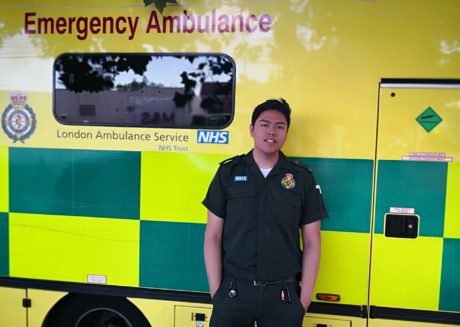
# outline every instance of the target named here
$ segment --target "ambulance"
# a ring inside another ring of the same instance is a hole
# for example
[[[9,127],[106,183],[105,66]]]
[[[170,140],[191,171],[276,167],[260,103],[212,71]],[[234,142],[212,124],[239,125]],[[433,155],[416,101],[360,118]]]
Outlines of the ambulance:
[[[214,1],[56,0],[19,1],[3,0],[0,4],[0,288],[0,326],[52,327],[57,326],[208,327],[212,310],[203,258],[203,236],[206,224],[206,210],[201,203],[220,161],[249,151],[253,144],[248,132],[253,107],[269,98],[285,98],[292,107],[292,122],[283,153],[311,168],[321,187],[329,215],[321,225],[321,264],[313,301],[305,315],[303,327],[413,327],[460,326],[460,2],[456,0],[366,0]]]

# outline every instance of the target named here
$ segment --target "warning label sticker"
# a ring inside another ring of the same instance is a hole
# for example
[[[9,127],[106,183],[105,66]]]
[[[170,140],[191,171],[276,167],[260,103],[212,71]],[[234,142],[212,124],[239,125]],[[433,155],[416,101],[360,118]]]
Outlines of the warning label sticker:
[[[432,107],[429,107],[419,115],[416,119],[416,121],[427,131],[425,132],[429,132],[442,122],[442,118],[436,113]]]

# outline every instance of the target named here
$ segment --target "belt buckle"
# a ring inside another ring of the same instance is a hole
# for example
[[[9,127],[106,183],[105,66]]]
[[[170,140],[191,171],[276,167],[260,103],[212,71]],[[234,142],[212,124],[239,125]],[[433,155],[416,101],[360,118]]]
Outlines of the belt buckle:
[[[253,283],[254,286],[266,286],[266,283],[261,282],[254,280]]]

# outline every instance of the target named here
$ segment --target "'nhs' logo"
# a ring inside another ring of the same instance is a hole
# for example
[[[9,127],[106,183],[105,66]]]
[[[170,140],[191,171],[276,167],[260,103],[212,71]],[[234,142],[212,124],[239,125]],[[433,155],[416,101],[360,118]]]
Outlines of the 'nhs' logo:
[[[205,130],[198,130],[197,133],[197,143],[209,143],[224,144],[228,144],[229,142],[229,132],[227,131]]]

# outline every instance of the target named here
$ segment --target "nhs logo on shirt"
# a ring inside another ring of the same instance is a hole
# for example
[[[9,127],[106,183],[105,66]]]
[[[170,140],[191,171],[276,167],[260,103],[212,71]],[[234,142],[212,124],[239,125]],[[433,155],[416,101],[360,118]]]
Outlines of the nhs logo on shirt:
[[[247,182],[248,180],[248,176],[234,176],[233,178],[234,182]]]
[[[198,130],[197,133],[197,143],[226,144],[230,143],[229,142],[229,132],[227,131],[205,130]]]

